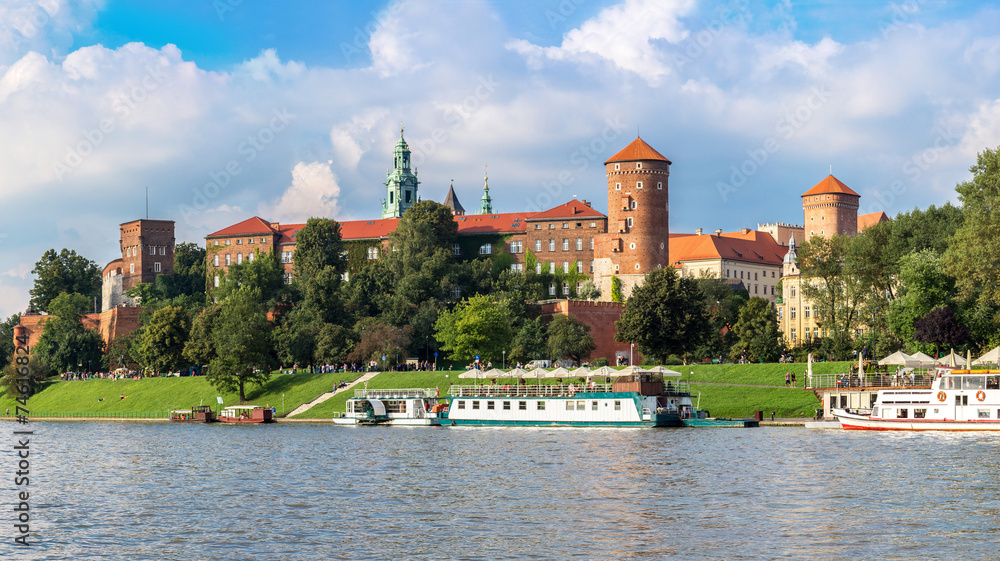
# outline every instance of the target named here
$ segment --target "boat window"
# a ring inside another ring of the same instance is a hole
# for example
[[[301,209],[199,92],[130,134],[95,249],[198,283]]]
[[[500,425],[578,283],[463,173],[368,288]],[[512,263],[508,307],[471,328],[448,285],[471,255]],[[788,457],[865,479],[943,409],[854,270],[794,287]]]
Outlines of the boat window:
[[[519,401],[519,410],[526,410],[527,408],[527,402],[525,401]]]
[[[620,411],[621,409],[621,401],[617,400],[615,401],[614,402],[614,408],[616,411]]]
[[[955,398],[955,405],[958,406],[963,406],[968,405],[968,396],[966,395],[956,395]]]
[[[873,407],[872,412],[872,417],[878,417],[879,413],[879,408],[877,407]]]
[[[942,381],[942,389],[962,389],[962,377],[958,376],[946,376]]]
[[[566,403],[566,410],[569,411],[575,410],[575,402],[571,400],[568,400],[564,403]]]
[[[986,389],[1000,389],[1000,376],[989,376],[986,380]]]
[[[495,408],[495,402],[493,401],[487,401],[487,409],[490,410],[494,410]]]
[[[978,418],[983,419],[989,419],[990,417],[990,411],[987,409],[978,409]]]
[[[578,401],[577,404],[577,410],[585,410],[586,406],[586,405],[585,401]]]
[[[545,401],[537,401],[537,410],[541,410],[539,411],[545,410]]]
[[[597,411],[598,409],[598,402],[596,401],[592,401],[592,409],[593,411]]]
[[[472,409],[474,410],[478,410],[480,407],[480,402],[477,400],[473,400],[472,403]]]
[[[908,410],[909,409],[901,408],[897,410],[897,418],[908,418]]]
[[[458,400],[457,409],[465,409],[465,400]]]
[[[509,401],[504,401],[503,404],[503,410],[510,410],[511,408],[511,402]]]
[[[963,376],[963,389],[972,390],[979,390],[985,388],[985,376]]]
[[[913,414],[913,418],[926,418],[926,409],[914,409]]]

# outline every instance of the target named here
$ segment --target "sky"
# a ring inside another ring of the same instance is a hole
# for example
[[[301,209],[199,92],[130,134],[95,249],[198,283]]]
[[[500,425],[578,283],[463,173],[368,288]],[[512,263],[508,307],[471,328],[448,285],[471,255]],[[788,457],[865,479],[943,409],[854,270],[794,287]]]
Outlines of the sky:
[[[956,201],[955,185],[968,179],[977,154],[1000,143],[1000,11],[986,2],[878,1],[514,0],[395,0],[388,2],[197,0],[3,0],[0,9],[0,316],[25,310],[35,263],[47,249],[69,248],[102,266],[119,256],[118,224],[146,216],[154,218],[175,220],[177,242],[204,242],[205,235],[255,215],[281,223],[301,223],[313,215],[345,220],[378,218],[395,142],[403,126],[425,199],[443,201],[451,181],[466,209],[478,209],[486,167],[496,212],[532,212],[580,198],[607,212],[606,181],[602,163],[638,135],[673,162],[669,182],[671,231],[733,231],[767,222],[803,223],[800,195],[831,173],[861,195],[861,212],[897,213]]]

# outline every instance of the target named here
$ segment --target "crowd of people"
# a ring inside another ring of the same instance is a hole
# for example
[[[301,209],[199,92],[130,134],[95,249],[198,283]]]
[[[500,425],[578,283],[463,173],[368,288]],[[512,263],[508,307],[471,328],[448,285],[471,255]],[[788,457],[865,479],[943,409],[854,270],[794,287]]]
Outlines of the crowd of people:
[[[113,372],[83,372],[79,373],[69,372],[60,374],[61,381],[70,381],[100,379],[113,380],[138,379],[142,378],[142,374],[136,371],[128,370],[120,370]]]

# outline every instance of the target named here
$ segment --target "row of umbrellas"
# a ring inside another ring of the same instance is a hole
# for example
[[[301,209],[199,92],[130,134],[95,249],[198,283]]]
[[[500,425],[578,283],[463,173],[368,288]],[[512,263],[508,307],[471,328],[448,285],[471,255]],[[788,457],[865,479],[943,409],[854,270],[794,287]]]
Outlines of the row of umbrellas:
[[[945,366],[957,367],[969,365],[1000,364],[1000,345],[975,360],[971,360],[970,354],[965,358],[955,353],[954,349],[947,355],[939,359],[935,359],[921,352],[911,355],[898,351],[878,361],[882,365],[899,365],[907,367],[922,367]]]
[[[550,371],[540,368],[529,371],[518,368],[506,371],[495,368],[487,371],[472,369],[459,375],[459,378],[550,378],[583,377],[606,377],[645,373],[659,374],[669,376],[679,377],[683,374],[662,366],[658,366],[646,369],[636,366],[630,366],[619,370],[607,366],[592,370],[585,367],[581,367],[571,370],[560,367]]]

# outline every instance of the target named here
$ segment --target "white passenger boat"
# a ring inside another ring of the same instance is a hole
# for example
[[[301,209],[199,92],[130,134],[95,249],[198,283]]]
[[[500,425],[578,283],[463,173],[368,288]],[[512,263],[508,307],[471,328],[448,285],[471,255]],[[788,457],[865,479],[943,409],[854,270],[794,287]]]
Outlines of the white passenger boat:
[[[1000,370],[951,370],[939,371],[930,388],[892,388],[879,391],[870,415],[853,414],[842,409],[834,409],[833,413],[845,430],[896,430],[993,431],[1000,430]]]
[[[366,389],[355,390],[355,396],[348,399],[345,415],[333,418],[335,424],[432,425],[439,425],[439,414],[446,406],[438,404],[438,388],[398,389]]]
[[[440,423],[455,426],[566,426],[589,427],[648,427],[683,426],[683,419],[697,416],[690,394],[688,384],[672,380],[665,382],[662,374],[639,373],[620,377],[610,384],[589,383],[557,385],[543,384],[499,384],[450,386],[447,410],[440,415]]]

